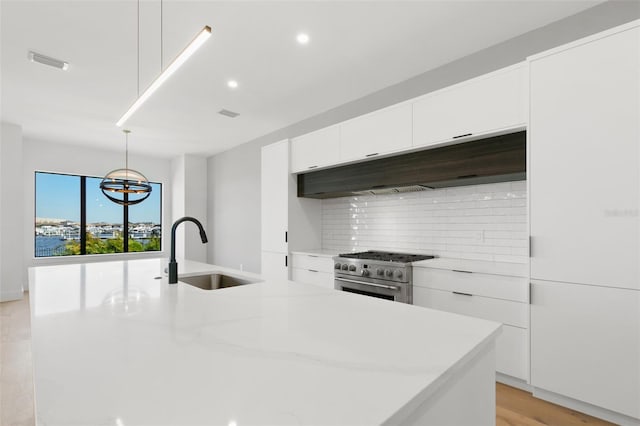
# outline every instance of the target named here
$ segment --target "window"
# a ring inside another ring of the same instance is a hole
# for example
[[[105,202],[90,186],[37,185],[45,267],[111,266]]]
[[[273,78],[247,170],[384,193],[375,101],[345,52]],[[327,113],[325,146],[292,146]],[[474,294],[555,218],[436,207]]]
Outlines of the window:
[[[140,204],[129,206],[122,206],[107,200],[98,186],[103,178],[40,172],[35,172],[35,257],[65,256],[76,255],[136,252],[161,250],[161,237],[162,185],[158,183],[151,183],[152,191],[149,197]]]

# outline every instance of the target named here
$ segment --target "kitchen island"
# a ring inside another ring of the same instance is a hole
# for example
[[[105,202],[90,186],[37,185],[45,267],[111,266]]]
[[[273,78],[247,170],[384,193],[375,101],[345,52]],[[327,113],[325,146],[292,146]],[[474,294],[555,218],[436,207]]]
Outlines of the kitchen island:
[[[169,286],[164,270],[167,259],[138,260],[36,267],[29,270],[36,415],[39,425],[258,425],[495,424],[495,366],[494,341],[501,329],[498,323],[287,281],[263,281],[256,275],[190,261],[179,261],[180,278],[214,272],[258,282],[219,290],[204,290],[181,282]]]

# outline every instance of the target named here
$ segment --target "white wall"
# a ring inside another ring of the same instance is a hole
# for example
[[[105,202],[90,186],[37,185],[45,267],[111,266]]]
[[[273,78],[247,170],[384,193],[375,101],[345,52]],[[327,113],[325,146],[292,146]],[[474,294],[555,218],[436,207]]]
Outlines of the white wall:
[[[168,224],[167,231],[169,233],[171,229],[171,224],[177,219],[186,215],[185,210],[186,187],[185,164],[184,156],[175,157],[171,162],[171,179],[172,193],[171,204],[172,212],[170,224]],[[185,254],[185,239],[184,224],[176,230],[175,239],[175,247],[176,257],[184,258]],[[170,251],[170,247],[166,247],[167,253]]]
[[[35,171],[65,173],[100,177],[112,170],[124,166],[124,151],[109,151],[48,142],[25,140],[23,146],[23,163],[20,175],[23,181],[22,188],[25,195],[22,209],[20,213],[25,219],[21,238],[25,242],[21,261],[25,267],[47,264],[86,262],[151,257],[168,257],[169,235],[171,220],[171,160],[140,155],[129,154],[129,167],[141,171],[150,181],[163,183],[162,242],[163,252],[95,255],[59,257],[41,258],[34,258],[35,206]]]
[[[6,123],[2,123],[0,141],[0,257],[0,301],[16,300],[21,298],[26,275],[22,257],[24,239],[22,234],[23,224],[25,220],[22,208],[23,202],[28,196],[23,193],[24,189],[20,180],[22,173],[22,130],[20,126]]]
[[[260,180],[261,172],[260,145],[246,144],[237,148],[209,158],[208,163],[208,218],[210,238],[208,259],[210,263],[238,269],[243,265],[243,269],[252,272],[259,273],[261,260],[261,193]]]
[[[172,160],[171,165],[173,195],[172,202],[172,222],[184,216],[191,216],[199,220],[207,232],[207,158],[190,155],[182,155]],[[202,244],[199,232],[195,224],[187,222],[180,225],[176,231],[176,257],[205,262],[207,261],[208,244]]]
[[[213,235],[215,242],[208,258],[213,263],[236,268],[242,263],[249,271],[260,272],[260,148],[265,145],[313,131],[427,93],[522,61],[528,56],[636,19],[640,18],[640,9],[635,1],[608,1],[578,14],[561,20],[429,71],[397,84],[279,130],[209,159],[209,229]]]
[[[375,249],[404,252],[431,254],[436,256],[494,261],[528,262],[528,242],[526,181],[518,181],[440,189],[400,194],[356,196],[322,200],[322,247],[339,253]]]
[[[185,174],[187,187],[185,201],[185,211],[186,215],[191,216],[199,220],[207,231],[208,230],[207,211],[207,159],[203,157],[188,155],[185,158]],[[187,234],[185,241],[185,259],[207,262],[209,243],[205,244],[202,243],[199,232],[195,224],[187,223],[182,225],[188,227]]]

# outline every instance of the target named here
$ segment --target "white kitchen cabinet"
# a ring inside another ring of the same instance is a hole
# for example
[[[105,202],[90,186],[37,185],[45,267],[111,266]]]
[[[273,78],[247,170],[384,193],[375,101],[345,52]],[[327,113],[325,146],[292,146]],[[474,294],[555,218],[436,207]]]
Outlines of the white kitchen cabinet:
[[[327,288],[334,289],[333,259],[328,256],[315,255],[304,253],[292,253],[292,281],[317,285]]]
[[[306,247],[321,247],[321,200],[298,198],[296,176],[289,173],[290,148],[288,139],[262,147],[261,170],[261,238],[262,260],[262,274],[265,278],[288,279],[289,275],[289,251]]]
[[[555,282],[532,281],[531,328],[531,382],[533,386],[636,418],[640,417],[640,291]]]
[[[289,175],[288,171],[289,147],[289,141],[285,140],[263,147],[261,151],[261,243],[262,250],[261,263],[261,270],[263,277],[271,279],[288,279],[287,257],[288,253],[288,193]]]
[[[421,287],[414,284],[413,300],[415,305],[471,316],[498,322],[521,328],[527,328],[529,321],[529,308],[528,304],[475,295],[471,293],[466,293],[455,291],[446,291]]]
[[[535,279],[640,289],[640,217],[638,213],[640,202],[640,29],[637,22],[530,58],[530,127],[529,131],[531,258],[531,277]]]
[[[334,264],[333,260],[331,256],[324,256],[305,253],[292,253],[292,264],[294,268],[307,269],[316,270],[321,272],[333,274]]]
[[[422,267],[413,267],[413,301],[414,305],[471,316],[503,323],[503,331],[496,343],[496,371],[525,382],[529,379],[529,283],[526,277],[474,272],[475,269],[486,271],[491,269],[492,265],[498,270],[505,268],[492,262],[464,261],[443,262],[449,263],[457,269]],[[443,263],[439,258],[433,261]]]
[[[638,213],[640,200],[640,21],[636,21],[529,58],[530,65],[529,176],[532,293],[531,300],[531,382],[535,394],[619,423],[631,423],[611,415],[640,418],[640,217]]]
[[[413,280],[420,285],[439,290],[464,292],[487,297],[525,303],[529,303],[529,278],[494,274],[480,273],[474,271],[458,270],[450,270],[431,268],[423,268],[419,267],[413,269]]]
[[[480,136],[504,133],[524,127],[526,122],[525,70],[522,63],[484,75],[400,104],[389,107],[325,128],[291,139],[291,171],[296,174],[355,161],[375,158],[381,155],[399,153],[417,148],[450,143],[460,136],[464,136],[463,140]]]
[[[261,256],[261,274],[265,279],[282,280],[289,280],[289,271],[288,267],[289,259],[287,253],[275,252],[262,251]]]
[[[288,207],[288,184],[289,180],[288,165],[288,141],[284,140],[262,148],[261,167],[261,204],[262,208],[261,217],[261,241],[262,251],[287,253]]]
[[[428,146],[449,142],[458,138],[475,137],[479,135],[495,133],[511,128],[524,127],[526,120],[525,109],[526,105],[525,88],[526,90],[525,69],[524,64],[518,64],[429,94],[413,102],[413,147]]]
[[[334,125],[317,131],[291,139],[291,171],[295,173],[309,171],[321,167],[335,164],[340,161],[340,129],[338,125]]]
[[[410,148],[412,144],[412,107],[410,103],[407,103],[391,107],[368,114],[345,122],[340,125],[340,161],[347,161],[370,158],[383,154]]]
[[[526,381],[529,376],[529,330],[523,328],[507,325],[503,325],[502,332],[498,337],[496,343],[496,371],[506,375]]]
[[[332,289],[334,288],[334,279],[333,274],[326,273],[316,270],[293,268],[292,271],[292,280],[301,283],[317,285],[321,287]]]

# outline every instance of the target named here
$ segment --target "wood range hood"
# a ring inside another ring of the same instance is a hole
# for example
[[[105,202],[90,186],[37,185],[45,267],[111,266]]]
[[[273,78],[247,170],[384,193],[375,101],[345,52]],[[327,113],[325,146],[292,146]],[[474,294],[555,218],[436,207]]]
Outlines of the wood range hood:
[[[298,174],[298,197],[322,199],[356,195],[406,192],[448,187],[521,180],[526,180],[526,131],[518,132],[441,147],[306,173]]]

